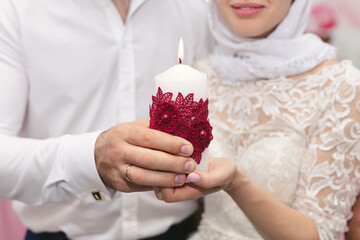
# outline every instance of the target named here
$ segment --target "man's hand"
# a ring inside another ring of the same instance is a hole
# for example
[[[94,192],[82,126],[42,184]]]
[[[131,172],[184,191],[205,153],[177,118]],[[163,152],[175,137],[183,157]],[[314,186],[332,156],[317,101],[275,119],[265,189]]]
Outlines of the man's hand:
[[[122,192],[128,192],[152,190],[153,186],[162,187],[169,187],[182,186],[186,179],[185,174],[191,173],[195,169],[196,165],[195,161],[189,157],[193,151],[192,145],[185,139],[155,130],[149,129],[149,120],[140,120],[130,123],[120,124],[100,134],[95,145],[95,159],[97,170],[105,185]],[[126,172],[128,177],[131,182],[126,180]],[[132,167],[128,168],[129,164]]]

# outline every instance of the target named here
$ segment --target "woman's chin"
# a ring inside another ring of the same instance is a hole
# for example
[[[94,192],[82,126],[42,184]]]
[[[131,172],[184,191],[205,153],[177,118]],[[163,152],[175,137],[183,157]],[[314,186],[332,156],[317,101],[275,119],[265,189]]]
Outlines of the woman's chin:
[[[265,38],[271,34],[274,30],[276,28],[268,30],[259,29],[251,28],[250,25],[247,29],[243,28],[238,28],[234,27],[232,28],[235,33],[241,37],[258,39]]]

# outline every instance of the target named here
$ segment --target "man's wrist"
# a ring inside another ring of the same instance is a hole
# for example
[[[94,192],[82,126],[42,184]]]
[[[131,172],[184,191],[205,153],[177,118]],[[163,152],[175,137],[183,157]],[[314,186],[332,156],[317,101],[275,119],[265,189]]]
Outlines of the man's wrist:
[[[98,171],[99,172],[99,167],[101,160],[100,161],[102,154],[103,156],[104,148],[104,141],[105,135],[107,131],[104,131],[100,133],[95,142],[94,150],[94,154],[95,164],[96,168]],[[99,174],[102,179],[100,172]]]
[[[101,180],[101,179],[95,165],[94,149],[96,140],[100,134],[100,132],[94,132],[73,136],[66,136],[64,143],[62,154],[63,170],[66,176],[67,188],[71,192],[84,202],[90,202],[95,200],[110,199],[112,197],[108,190]],[[94,195],[97,191],[102,197],[98,199]]]

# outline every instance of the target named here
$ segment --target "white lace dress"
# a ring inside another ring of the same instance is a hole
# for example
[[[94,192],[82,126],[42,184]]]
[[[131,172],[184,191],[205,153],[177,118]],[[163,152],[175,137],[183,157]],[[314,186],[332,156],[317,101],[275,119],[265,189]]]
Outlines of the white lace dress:
[[[346,223],[352,216],[351,207],[355,201],[360,189],[360,72],[348,61],[326,67],[312,75],[294,80],[287,78],[264,80],[238,85],[225,85],[219,81],[217,74],[208,61],[197,63],[196,68],[208,74],[210,89],[210,121],[213,126],[214,139],[210,147],[213,156],[221,157],[226,156],[231,158],[258,184],[277,199],[309,216],[316,224],[322,240],[337,239],[338,235],[347,229]],[[245,240],[262,239],[242,211],[224,191],[205,196],[205,210],[197,233],[190,240]]]

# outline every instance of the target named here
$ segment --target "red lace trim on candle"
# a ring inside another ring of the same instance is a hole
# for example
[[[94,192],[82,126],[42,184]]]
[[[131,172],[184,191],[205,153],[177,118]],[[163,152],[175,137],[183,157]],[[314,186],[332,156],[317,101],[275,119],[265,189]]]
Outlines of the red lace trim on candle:
[[[184,98],[180,92],[174,102],[172,99],[173,93],[169,92],[163,93],[159,86],[156,96],[152,96],[153,103],[150,107],[150,128],[162,131],[173,135],[182,137],[188,140],[193,145],[194,149],[193,155],[191,157],[199,164],[201,160],[202,153],[209,145],[213,137],[212,132],[212,128],[208,120],[208,100],[204,101],[201,98],[199,102],[193,100],[194,93],[189,94]]]

